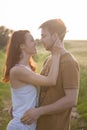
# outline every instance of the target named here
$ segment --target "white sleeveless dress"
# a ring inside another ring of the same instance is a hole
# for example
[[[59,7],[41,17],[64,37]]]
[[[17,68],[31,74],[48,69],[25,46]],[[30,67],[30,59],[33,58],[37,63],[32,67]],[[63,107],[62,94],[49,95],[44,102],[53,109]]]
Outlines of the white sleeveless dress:
[[[34,124],[28,125],[24,125],[23,122],[22,124],[20,120],[23,115],[28,109],[36,107],[38,103],[37,104],[38,93],[36,87],[32,85],[26,85],[26,86],[18,88],[17,89],[11,88],[12,97],[13,113],[13,119],[8,123],[7,128],[6,130],[36,130],[36,122],[32,123]]]

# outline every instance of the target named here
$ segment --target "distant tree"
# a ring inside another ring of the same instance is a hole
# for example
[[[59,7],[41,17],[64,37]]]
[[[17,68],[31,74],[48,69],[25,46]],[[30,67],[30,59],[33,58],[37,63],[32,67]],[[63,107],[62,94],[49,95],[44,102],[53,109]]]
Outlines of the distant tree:
[[[6,48],[4,47],[6,46],[10,36],[12,34],[13,30],[9,29],[4,26],[0,26],[0,49]]]

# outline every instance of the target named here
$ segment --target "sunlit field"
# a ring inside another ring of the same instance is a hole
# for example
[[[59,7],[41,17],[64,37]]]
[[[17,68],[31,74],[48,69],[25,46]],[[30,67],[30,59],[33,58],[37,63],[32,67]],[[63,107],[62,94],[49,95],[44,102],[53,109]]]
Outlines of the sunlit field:
[[[71,122],[72,125],[71,130],[80,130],[77,128],[81,126],[81,122],[82,124],[83,122],[82,126],[83,124],[86,128],[82,129],[85,130],[87,130],[87,45],[87,41],[65,41],[65,46],[68,50],[70,52],[77,58],[80,68],[80,85],[79,96],[78,101],[77,110],[80,115],[80,118],[78,119],[73,119]],[[0,82],[0,130],[6,130],[6,126],[10,119],[10,117],[8,113],[8,111],[11,105],[11,100],[10,89],[9,84],[5,84]],[[39,45],[37,49],[38,49],[38,53],[34,58],[37,64],[37,70],[40,74],[40,71],[42,67],[42,65],[45,59],[50,53],[46,51],[45,50],[42,45]],[[5,59],[5,55],[3,51],[1,49],[0,52],[0,80],[2,76],[3,67]]]

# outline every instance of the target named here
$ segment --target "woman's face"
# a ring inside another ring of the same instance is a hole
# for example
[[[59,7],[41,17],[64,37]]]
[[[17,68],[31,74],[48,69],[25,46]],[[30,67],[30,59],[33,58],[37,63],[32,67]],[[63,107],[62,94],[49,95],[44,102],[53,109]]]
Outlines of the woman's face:
[[[34,39],[31,34],[27,32],[25,35],[25,39],[24,50],[26,53],[32,55],[36,53],[37,52],[36,47],[36,43]]]

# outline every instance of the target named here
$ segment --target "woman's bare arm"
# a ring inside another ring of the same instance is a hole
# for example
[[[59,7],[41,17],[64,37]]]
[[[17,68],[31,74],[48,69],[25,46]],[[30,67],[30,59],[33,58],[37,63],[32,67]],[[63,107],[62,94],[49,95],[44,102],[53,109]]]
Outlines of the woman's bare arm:
[[[29,70],[22,66],[21,67],[19,66],[14,67],[12,71],[13,74],[11,75],[14,75],[15,78],[27,84],[31,84],[41,86],[52,86],[56,84],[56,82],[58,74],[59,68],[60,54],[55,54],[57,55],[52,56],[52,64],[50,70],[48,74],[48,76],[44,76],[34,72],[31,70]]]

